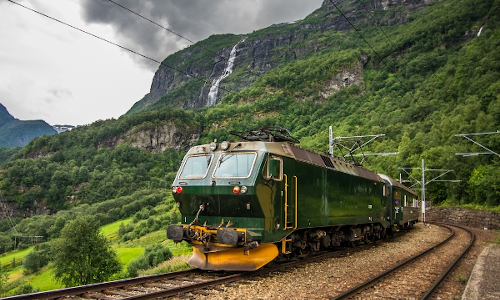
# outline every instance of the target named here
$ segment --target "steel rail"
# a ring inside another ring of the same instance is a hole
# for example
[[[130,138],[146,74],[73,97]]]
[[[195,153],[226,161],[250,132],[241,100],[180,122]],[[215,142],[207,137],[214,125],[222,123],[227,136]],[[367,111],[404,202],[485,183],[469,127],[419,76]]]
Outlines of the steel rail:
[[[454,226],[462,229],[468,232],[470,237],[470,241],[467,247],[455,260],[441,275],[433,284],[429,290],[419,299],[421,300],[425,300],[430,298],[430,297],[441,283],[444,279],[449,273],[458,263],[467,252],[469,251],[473,244],[475,240],[475,234],[471,231],[461,226],[455,225],[449,225]]]
[[[73,295],[77,295],[89,292],[101,291],[110,288],[117,288],[129,285],[135,285],[153,281],[157,281],[165,279],[169,279],[181,276],[186,276],[191,274],[195,274],[201,271],[197,269],[192,269],[188,270],[180,271],[156,275],[152,275],[128,279],[124,279],[113,281],[86,285],[67,288],[20,295],[3,298],[1,300],[17,300],[21,299],[25,300],[48,299],[53,299],[64,296]]]
[[[343,293],[332,298],[329,299],[333,300],[339,300],[348,299],[377,282],[391,273],[412,262],[426,254],[431,251],[443,245],[449,241],[455,234],[454,230],[449,227],[445,225],[444,226],[449,229],[451,233],[446,239],[435,245],[421,252],[416,255],[405,260],[399,264],[360,284],[348,290]]]
[[[390,269],[370,279],[369,280],[354,287],[345,292],[330,299],[348,299],[350,298],[381,280],[388,275],[428,253],[431,251],[436,249],[448,242],[455,235],[455,231],[451,228],[449,226],[457,227],[468,232],[470,237],[470,241],[466,248],[433,283],[432,285],[420,299],[421,300],[429,299],[444,279],[470,249],[474,243],[475,235],[469,230],[461,226],[449,224],[435,223],[436,225],[440,225],[449,229],[451,233],[445,240],[431,247],[404,261]]]

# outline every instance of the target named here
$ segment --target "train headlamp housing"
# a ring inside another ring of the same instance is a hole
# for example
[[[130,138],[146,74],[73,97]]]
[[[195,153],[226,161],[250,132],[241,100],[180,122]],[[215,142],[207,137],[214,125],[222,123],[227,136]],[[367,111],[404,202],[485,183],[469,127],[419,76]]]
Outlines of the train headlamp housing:
[[[217,143],[215,142],[211,142],[210,145],[210,149],[212,152],[216,150],[217,148]]]
[[[240,191],[240,187],[238,186],[234,186],[233,188],[233,192],[234,194],[238,194]]]
[[[222,150],[224,151],[228,150],[230,146],[230,142],[226,141],[223,141],[220,145]]]
[[[242,186],[240,189],[240,193],[242,194],[246,194],[247,190],[247,187],[246,186]]]
[[[233,189],[233,193],[236,194],[246,194],[248,190],[249,189],[245,186],[234,186]]]
[[[172,189],[172,193],[174,194],[178,194],[182,193],[183,189],[181,186],[173,186]]]

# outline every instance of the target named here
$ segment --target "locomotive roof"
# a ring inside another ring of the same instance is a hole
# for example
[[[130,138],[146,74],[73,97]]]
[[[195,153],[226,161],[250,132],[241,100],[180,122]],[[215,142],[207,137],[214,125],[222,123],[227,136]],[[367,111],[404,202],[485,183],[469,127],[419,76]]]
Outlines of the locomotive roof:
[[[333,157],[318,154],[310,150],[307,150],[287,142],[273,142],[253,141],[251,142],[232,142],[226,151],[229,152],[254,151],[263,151],[278,155],[283,156],[322,167],[365,178],[379,182],[383,182],[383,179],[376,173],[355,165],[349,163],[343,160]],[[192,154],[210,153],[210,145],[206,144],[193,147],[189,150],[188,154],[194,155]],[[215,151],[221,151],[220,149]]]

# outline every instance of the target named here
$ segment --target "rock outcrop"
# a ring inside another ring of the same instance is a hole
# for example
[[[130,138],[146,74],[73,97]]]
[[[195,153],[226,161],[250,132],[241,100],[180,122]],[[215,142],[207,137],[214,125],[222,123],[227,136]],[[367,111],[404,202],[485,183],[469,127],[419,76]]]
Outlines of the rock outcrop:
[[[200,136],[201,128],[181,127],[171,123],[165,123],[145,128],[143,127],[136,127],[126,132],[123,137],[116,137],[100,142],[98,147],[106,146],[112,148],[123,142],[131,146],[146,149],[152,153],[163,153],[167,148],[172,148],[178,151],[187,150],[196,144]]]

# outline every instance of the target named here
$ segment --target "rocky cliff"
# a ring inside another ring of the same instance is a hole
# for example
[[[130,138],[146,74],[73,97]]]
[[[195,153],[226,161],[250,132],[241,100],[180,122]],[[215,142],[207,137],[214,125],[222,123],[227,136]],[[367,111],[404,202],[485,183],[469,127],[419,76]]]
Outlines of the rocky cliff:
[[[356,1],[346,2],[335,7],[332,2],[325,0],[321,7],[303,20],[292,23],[274,25],[247,35],[219,35],[211,37],[176,53],[165,59],[154,76],[150,91],[144,98],[135,104],[127,114],[131,114],[142,110],[155,109],[166,106],[189,108],[200,108],[218,103],[228,90],[237,92],[247,87],[261,75],[271,69],[278,68],[288,63],[314,54],[327,47],[328,43],[318,44],[311,36],[319,37],[325,32],[335,31],[340,32],[353,30],[351,24],[346,21],[345,17],[359,28],[375,24],[381,26],[406,23],[412,20],[412,13],[425,7],[430,0],[376,0],[364,4]],[[235,47],[236,55],[234,62],[234,72],[238,75],[228,76],[222,80],[214,102],[209,99],[210,88],[224,72],[228,64],[232,48]],[[339,75],[342,80],[352,75],[332,74],[332,79]],[[366,62],[370,57],[362,57],[359,62]],[[322,93],[326,95],[332,93],[330,89]],[[340,82],[332,85],[344,84]],[[331,86],[331,82],[324,85]]]
[[[99,143],[98,147],[106,146],[112,148],[123,142],[134,147],[147,149],[150,153],[163,153],[167,148],[172,148],[178,151],[185,151],[195,145],[200,136],[201,128],[197,127],[182,127],[167,121],[163,123],[147,127],[143,126],[134,128],[126,132],[123,136],[119,137],[117,136]]]

